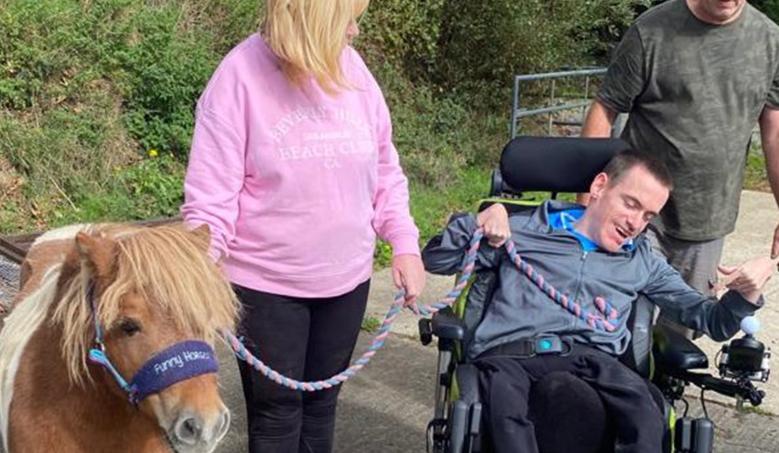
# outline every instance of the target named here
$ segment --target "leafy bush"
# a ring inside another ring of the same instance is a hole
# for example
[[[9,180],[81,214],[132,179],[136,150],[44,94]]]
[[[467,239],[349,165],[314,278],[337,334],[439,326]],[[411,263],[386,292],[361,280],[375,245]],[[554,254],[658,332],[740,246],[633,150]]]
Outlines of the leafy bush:
[[[506,105],[510,95],[512,77],[516,74],[552,71],[565,67],[589,65],[597,62],[595,58],[603,53],[603,38],[616,41],[621,32],[633,18],[635,7],[647,2],[639,0],[582,1],[578,0],[528,0],[520,2],[511,0],[496,0],[488,2],[474,2],[462,0],[451,0],[445,5],[439,43],[435,79],[450,92],[467,95],[474,104],[490,109]]]
[[[254,0],[103,0],[96,2],[65,0],[0,0],[0,162],[12,166],[7,172],[0,167],[0,177],[15,181],[13,194],[0,193],[0,229],[30,229],[30,218],[35,228],[81,220],[143,218],[174,214],[181,199],[181,185],[193,124],[193,107],[214,67],[229,49],[257,29],[261,2]],[[463,0],[374,0],[360,24],[362,33],[356,44],[383,87],[393,115],[396,145],[415,192],[423,188],[442,198],[460,185],[464,168],[492,166],[505,139],[511,75],[602,60],[610,42],[615,41],[645,0],[545,0],[472,2]],[[161,157],[150,160],[145,153],[154,147]]]
[[[748,2],[760,10],[775,22],[779,22],[779,0],[753,0]]]

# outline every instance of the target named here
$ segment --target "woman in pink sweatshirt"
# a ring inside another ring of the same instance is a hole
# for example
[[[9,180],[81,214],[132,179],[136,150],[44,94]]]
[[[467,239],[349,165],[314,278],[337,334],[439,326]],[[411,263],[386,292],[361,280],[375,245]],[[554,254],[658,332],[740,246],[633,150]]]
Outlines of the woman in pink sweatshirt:
[[[424,286],[424,271],[419,257],[418,232],[409,213],[407,180],[402,171],[392,137],[390,117],[381,90],[358,54],[349,44],[358,33],[357,18],[365,11],[369,0],[266,0],[266,15],[261,31],[238,45],[222,60],[197,104],[195,131],[185,183],[184,217],[189,225],[209,225],[213,258],[222,263],[244,306],[240,329],[250,350],[273,368],[292,378],[307,381],[325,379],[347,368],[366,307],[376,235],[392,244],[394,283],[406,291],[407,302],[412,303]],[[239,361],[247,405],[250,452],[331,452],[338,388],[303,394],[282,388]]]

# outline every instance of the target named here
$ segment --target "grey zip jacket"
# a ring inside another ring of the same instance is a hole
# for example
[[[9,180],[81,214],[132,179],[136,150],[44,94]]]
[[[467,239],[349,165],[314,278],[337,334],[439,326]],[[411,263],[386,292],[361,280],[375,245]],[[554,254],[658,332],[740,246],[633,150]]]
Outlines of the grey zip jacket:
[[[577,342],[589,345],[613,355],[622,355],[629,343],[631,334],[625,326],[634,301],[642,294],[683,325],[705,333],[716,341],[724,341],[738,332],[741,319],[754,313],[764,302],[762,296],[756,306],[734,291],[726,292],[719,302],[713,297],[706,297],[686,284],[680,275],[659,255],[653,252],[650,244],[643,234],[634,240],[635,247],[615,253],[600,250],[585,252],[577,239],[569,231],[552,229],[548,221],[548,213],[572,208],[577,205],[548,200],[537,208],[516,213],[509,217],[513,240],[521,257],[538,271],[550,285],[579,303],[583,309],[599,314],[594,303],[596,297],[603,297],[617,310],[616,329],[611,332],[596,330],[555,303],[514,266],[504,248],[491,248],[484,239],[478,253],[476,269],[497,269],[498,281],[492,299],[475,331],[468,354],[471,359],[498,345],[543,334],[553,334],[570,337]],[[447,275],[459,272],[470,238],[477,227],[474,215],[463,214],[453,218],[443,233],[431,240],[422,252],[425,268],[431,273]]]

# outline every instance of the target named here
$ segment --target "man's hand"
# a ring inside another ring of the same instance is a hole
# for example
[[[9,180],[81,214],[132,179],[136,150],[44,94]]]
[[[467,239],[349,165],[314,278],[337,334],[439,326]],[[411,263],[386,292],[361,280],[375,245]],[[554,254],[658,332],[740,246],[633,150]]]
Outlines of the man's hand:
[[[763,257],[750,260],[737,267],[721,266],[717,267],[724,278],[714,289],[727,288],[738,292],[747,300],[753,303],[757,303],[762,293],[762,289],[773,274],[778,263],[779,259],[772,259]]]
[[[487,239],[489,244],[494,247],[501,247],[511,236],[507,210],[501,203],[495,203],[478,214],[476,220],[478,226],[484,229],[484,234]]]
[[[408,306],[414,304],[424,288],[426,276],[423,264],[419,256],[407,254],[393,256],[392,263],[392,274],[394,283],[396,287],[405,291],[405,301],[404,306]]]

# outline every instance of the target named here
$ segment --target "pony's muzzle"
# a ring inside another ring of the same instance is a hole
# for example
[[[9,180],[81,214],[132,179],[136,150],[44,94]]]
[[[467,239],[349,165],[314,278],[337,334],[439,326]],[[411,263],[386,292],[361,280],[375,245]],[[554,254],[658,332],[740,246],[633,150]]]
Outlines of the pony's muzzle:
[[[211,452],[228,431],[230,424],[230,412],[223,406],[217,415],[206,420],[202,415],[188,411],[184,411],[178,418],[174,424],[169,436],[177,451],[196,452]]]

